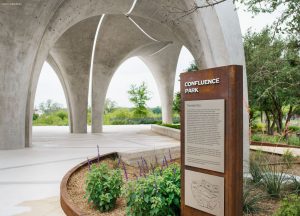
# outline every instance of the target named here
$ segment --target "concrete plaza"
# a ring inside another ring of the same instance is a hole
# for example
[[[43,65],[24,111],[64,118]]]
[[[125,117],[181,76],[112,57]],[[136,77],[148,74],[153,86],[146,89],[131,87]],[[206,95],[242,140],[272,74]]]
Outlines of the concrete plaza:
[[[50,216],[54,216],[64,215],[59,206],[59,188],[61,179],[67,171],[82,161],[97,155],[97,144],[99,145],[101,154],[118,151],[118,152],[133,151],[144,149],[149,150],[179,146],[179,141],[153,133],[150,129],[150,125],[135,125],[129,126],[104,126],[104,133],[98,134],[70,134],[67,127],[33,127],[33,146],[29,148],[14,150],[5,150],[0,151],[0,216],[19,215],[28,215],[33,216],[37,215]]]

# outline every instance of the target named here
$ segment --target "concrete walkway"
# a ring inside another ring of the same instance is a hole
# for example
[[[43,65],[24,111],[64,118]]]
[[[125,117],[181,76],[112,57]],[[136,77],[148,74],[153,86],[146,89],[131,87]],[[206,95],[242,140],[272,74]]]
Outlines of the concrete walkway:
[[[45,216],[57,216],[64,215],[60,208],[59,201],[59,188],[61,179],[67,171],[88,157],[92,157],[97,155],[97,150],[96,145],[99,144],[101,154],[117,151],[130,151],[134,150],[167,148],[175,145],[179,146],[179,141],[163,136],[161,136],[150,131],[150,125],[137,125],[133,126],[108,126],[104,127],[104,133],[100,134],[68,134],[68,127],[33,127],[33,147],[24,149],[0,151],[0,216],[16,215]]]
[[[253,150],[262,150],[260,151],[276,154],[283,155],[285,151],[290,150],[293,154],[295,156],[300,156],[300,149],[298,148],[292,148],[278,147],[264,146],[260,146],[250,145],[250,149]]]

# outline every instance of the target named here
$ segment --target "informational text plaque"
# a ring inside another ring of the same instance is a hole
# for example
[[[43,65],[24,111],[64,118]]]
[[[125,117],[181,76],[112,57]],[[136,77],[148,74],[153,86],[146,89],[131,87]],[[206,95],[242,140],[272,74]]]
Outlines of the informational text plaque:
[[[224,173],[224,123],[225,113],[224,115],[225,104],[224,99],[218,99],[216,100],[203,100],[185,101],[185,165],[219,172]]]

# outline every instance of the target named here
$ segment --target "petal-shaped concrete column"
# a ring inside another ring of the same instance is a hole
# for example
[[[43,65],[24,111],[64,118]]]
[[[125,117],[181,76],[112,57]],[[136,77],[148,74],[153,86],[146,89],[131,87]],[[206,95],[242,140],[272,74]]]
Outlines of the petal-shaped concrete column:
[[[11,5],[11,2],[1,3],[0,8],[0,93],[0,149],[13,149],[25,147],[25,127],[26,101],[28,90],[28,82],[30,78],[30,71],[34,63],[34,59],[39,46],[39,43],[49,20],[60,2],[57,0],[52,1],[21,1],[19,5]]]
[[[170,44],[157,53],[150,55],[144,55],[140,57],[146,64],[150,69],[153,74],[158,87],[159,93],[161,99],[162,113],[162,119],[163,123],[172,123],[172,109],[173,99],[174,85],[176,72],[177,62],[182,45]]]
[[[69,89],[68,89],[62,73],[62,70],[58,64],[51,55],[50,53],[46,61],[52,68],[58,77],[63,89],[67,104],[68,114],[69,123],[70,127],[70,132],[72,127],[71,125],[73,121],[72,120],[72,115],[70,101],[70,96]]]
[[[60,67],[63,78],[69,93],[70,108],[71,114],[71,132],[76,133],[87,133],[87,114],[88,98],[89,80],[91,59],[94,37],[99,21],[99,17],[94,17],[83,21],[75,25],[63,34],[55,44],[50,53]]]

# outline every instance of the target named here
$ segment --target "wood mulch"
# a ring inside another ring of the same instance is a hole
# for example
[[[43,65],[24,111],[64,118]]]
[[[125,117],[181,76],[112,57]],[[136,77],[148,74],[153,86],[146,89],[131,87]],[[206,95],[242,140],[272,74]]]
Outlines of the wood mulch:
[[[123,198],[119,198],[116,204],[116,208],[109,212],[103,213],[96,209],[90,204],[88,203],[86,198],[84,198],[85,192],[85,183],[86,175],[88,171],[88,165],[80,169],[71,176],[67,186],[67,189],[70,200],[79,208],[84,212],[92,216],[120,216],[126,215],[125,210],[126,206],[126,202]],[[261,187],[254,187],[254,189],[251,193],[254,195],[259,193],[264,195],[264,198],[258,202],[258,206],[260,210],[258,213],[250,215],[257,216],[270,216],[274,214],[280,205],[280,199],[269,198],[266,194]],[[278,165],[280,169],[284,169],[286,173],[300,176],[300,158],[296,159],[296,164],[292,165],[292,167],[288,169],[285,165]],[[129,180],[133,180],[136,179],[136,176],[139,176],[139,168],[127,165],[126,164],[126,169],[128,173]],[[268,159],[269,163],[277,164],[282,162],[281,157],[277,155],[263,154]],[[112,169],[117,167],[118,161],[111,159],[106,159],[99,163],[107,163],[110,168]],[[180,159],[174,161],[180,164]],[[124,183],[126,181],[124,174],[123,175]],[[251,151],[251,155],[256,154]],[[122,167],[122,161],[121,164]]]
[[[67,186],[67,190],[71,201],[79,208],[84,212],[91,216],[122,216],[126,215],[125,211],[126,205],[124,198],[117,199],[116,205],[115,209],[108,212],[101,212],[95,208],[94,208],[92,204],[89,204],[86,198],[84,198],[85,192],[85,183],[86,175],[88,171],[88,166],[84,166],[76,172],[71,176]],[[128,175],[129,181],[137,178],[135,177],[140,175],[139,171],[140,172],[139,168],[132,166],[126,164],[126,168]],[[105,163],[112,169],[117,168],[118,164],[118,160],[108,159],[103,160],[99,163]],[[123,180],[126,184],[126,179],[122,168]],[[180,165],[180,161],[178,158],[171,163],[179,163]],[[123,163],[121,160],[120,166],[121,168]]]

